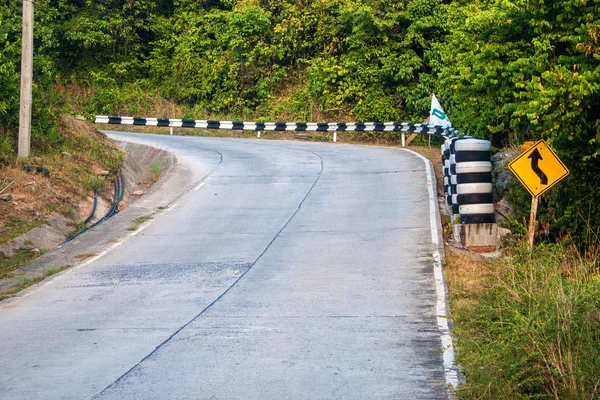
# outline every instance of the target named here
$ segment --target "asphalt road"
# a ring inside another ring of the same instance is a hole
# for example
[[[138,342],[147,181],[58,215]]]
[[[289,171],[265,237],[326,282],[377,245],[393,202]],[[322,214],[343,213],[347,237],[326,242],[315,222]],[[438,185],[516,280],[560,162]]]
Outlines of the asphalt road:
[[[189,190],[137,231],[110,245],[94,258],[0,304],[0,398],[7,399],[428,399],[447,398],[446,384],[453,378],[447,367],[451,357],[444,328],[444,291],[439,274],[439,223],[424,159],[403,149],[336,144],[123,134],[112,134],[122,140],[150,144],[176,153]],[[144,200],[158,204],[170,194],[160,187]]]

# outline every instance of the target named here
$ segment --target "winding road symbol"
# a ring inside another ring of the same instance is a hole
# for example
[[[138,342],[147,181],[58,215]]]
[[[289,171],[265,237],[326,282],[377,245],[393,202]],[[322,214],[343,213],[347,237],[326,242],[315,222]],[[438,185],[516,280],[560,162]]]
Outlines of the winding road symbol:
[[[544,140],[540,140],[535,143],[524,150],[517,158],[510,162],[508,166],[515,176],[525,187],[533,197],[538,197],[547,191],[559,181],[566,177],[569,173],[567,168],[550,147],[546,146]]]
[[[540,179],[540,183],[543,185],[547,185],[548,183],[548,178],[546,174],[540,169],[539,165],[539,161],[543,159],[538,149],[536,148],[528,157],[528,159],[531,159],[531,167],[534,172]]]

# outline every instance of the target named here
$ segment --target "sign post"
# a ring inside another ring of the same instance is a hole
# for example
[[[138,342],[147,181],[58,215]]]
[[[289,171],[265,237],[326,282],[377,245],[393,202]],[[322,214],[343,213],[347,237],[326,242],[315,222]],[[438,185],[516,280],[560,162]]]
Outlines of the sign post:
[[[33,0],[23,0],[22,39],[21,81],[20,96],[19,128],[18,145],[18,157],[28,157],[30,152],[31,130],[32,83],[33,59],[33,8],[34,4]]]
[[[511,171],[525,187],[532,196],[532,202],[529,225],[528,243],[532,246],[534,240],[538,202],[540,196],[569,174],[567,167],[550,148],[546,146],[544,140],[540,140],[532,146],[509,164],[508,166]]]
[[[530,247],[533,247],[534,242],[535,232],[537,213],[538,203],[539,197],[532,197],[532,201],[530,215],[528,235],[528,242]]]

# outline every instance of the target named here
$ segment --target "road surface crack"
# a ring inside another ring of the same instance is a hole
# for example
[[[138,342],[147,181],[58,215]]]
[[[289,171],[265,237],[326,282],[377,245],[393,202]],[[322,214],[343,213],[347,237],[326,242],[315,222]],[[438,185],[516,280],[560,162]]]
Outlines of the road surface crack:
[[[315,180],[306,194],[299,204],[296,210],[268,244],[263,251],[243,274],[242,274],[219,296],[199,313],[186,323],[179,328],[153,350],[127,371],[120,376],[113,382],[92,398],[98,400],[104,393],[127,377],[133,371],[157,352],[168,343],[183,330],[203,315],[224,297],[260,260],[266,253],[275,241],[296,216],[304,203],[318,182],[324,170],[324,165],[322,157],[310,150],[302,150],[313,154],[320,159],[320,169]],[[221,165],[223,157],[220,152],[221,160],[217,167]],[[214,172],[215,168],[206,176],[210,176]]]

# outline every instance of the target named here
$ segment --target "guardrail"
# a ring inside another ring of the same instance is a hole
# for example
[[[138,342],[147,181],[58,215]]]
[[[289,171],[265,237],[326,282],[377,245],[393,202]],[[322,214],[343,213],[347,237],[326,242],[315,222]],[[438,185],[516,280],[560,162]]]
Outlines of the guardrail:
[[[405,133],[413,133],[435,135],[440,136],[453,137],[459,134],[455,129],[425,124],[416,124],[400,122],[354,122],[346,123],[342,122],[322,123],[282,122],[254,122],[182,119],[156,118],[113,116],[96,116],[95,123],[104,124],[111,124],[166,127],[172,128],[176,127],[183,128],[239,130],[248,130],[257,131],[260,138],[260,131],[296,131],[333,132],[333,142],[337,141],[337,132],[402,132],[402,143],[404,147],[406,142]]]
[[[492,181],[490,155],[491,145],[489,141],[476,139],[463,135],[456,129],[438,126],[400,122],[341,122],[319,123],[285,122],[252,122],[180,119],[113,116],[96,116],[95,123],[104,124],[169,127],[171,135],[174,127],[183,128],[239,130],[248,130],[257,131],[260,138],[260,131],[332,132],[333,142],[337,141],[337,132],[400,132],[402,136],[402,147],[406,142],[405,133],[425,134],[446,137],[445,142],[442,146],[442,162],[444,166],[444,190],[449,213],[452,217],[452,223],[471,224],[489,223],[494,222],[494,205],[492,195]]]

